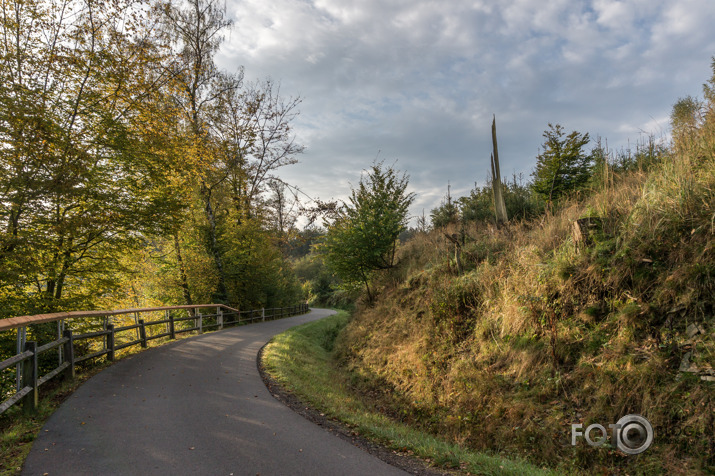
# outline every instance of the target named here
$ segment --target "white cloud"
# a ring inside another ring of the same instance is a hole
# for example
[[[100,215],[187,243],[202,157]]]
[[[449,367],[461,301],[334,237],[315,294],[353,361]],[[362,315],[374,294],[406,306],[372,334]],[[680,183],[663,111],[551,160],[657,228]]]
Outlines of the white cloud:
[[[700,93],[700,86],[709,76],[710,57],[715,53],[715,3],[710,0],[515,0],[498,2],[473,0],[436,1],[424,0],[229,0],[228,11],[237,21],[221,53],[220,63],[230,70],[243,63],[248,77],[270,76],[281,81],[283,94],[304,97],[295,131],[307,148],[299,165],[284,169],[283,175],[318,197],[340,197],[349,194],[348,182],[356,183],[361,169],[368,167],[377,153],[386,160],[399,159],[398,166],[412,175],[411,184],[420,195],[413,214],[437,205],[450,180],[454,190],[468,190],[475,181],[482,183],[488,172],[491,114],[497,114],[502,171],[530,173],[548,121],[607,138],[612,145],[635,141],[642,127],[664,127],[672,104],[681,96]]]

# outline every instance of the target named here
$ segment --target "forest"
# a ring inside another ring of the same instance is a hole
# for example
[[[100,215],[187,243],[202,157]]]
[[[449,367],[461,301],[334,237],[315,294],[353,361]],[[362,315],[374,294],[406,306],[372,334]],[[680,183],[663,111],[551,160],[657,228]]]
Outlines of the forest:
[[[292,189],[275,175],[277,169],[296,162],[303,148],[295,139],[292,127],[301,99],[281,96],[280,85],[269,79],[245,79],[243,70],[223,71],[213,61],[231,24],[220,2],[197,0],[186,2],[115,0],[105,2],[20,0],[3,2],[0,51],[0,317],[83,309],[113,309],[167,304],[222,303],[244,309],[296,303],[301,291],[284,254],[294,218]]]

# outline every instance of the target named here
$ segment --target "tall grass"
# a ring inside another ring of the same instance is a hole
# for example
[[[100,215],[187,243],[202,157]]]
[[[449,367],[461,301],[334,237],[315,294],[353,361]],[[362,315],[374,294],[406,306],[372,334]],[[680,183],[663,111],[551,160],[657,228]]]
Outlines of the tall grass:
[[[499,229],[474,225],[467,227],[461,275],[455,263],[455,248],[442,234],[462,232],[455,228],[419,235],[400,249],[403,267],[386,280],[383,295],[372,308],[361,308],[338,340],[336,351],[342,365],[360,378],[354,384],[356,389],[379,399],[392,415],[476,449],[526,457],[539,464],[553,465],[567,461],[575,468],[632,474],[700,474],[715,471],[714,413],[715,384],[699,378],[712,371],[715,353],[715,115],[711,111],[697,127],[689,129],[646,167],[613,169],[604,185],[585,199],[566,201],[557,212]],[[657,432],[654,445],[639,457],[627,457],[607,444],[599,448],[570,444],[570,424],[613,423],[629,412],[648,417]],[[586,216],[599,218],[600,226],[586,245],[575,245],[570,234],[574,220]],[[686,352],[698,373],[678,371]],[[705,331],[689,338],[686,330],[693,323]]]

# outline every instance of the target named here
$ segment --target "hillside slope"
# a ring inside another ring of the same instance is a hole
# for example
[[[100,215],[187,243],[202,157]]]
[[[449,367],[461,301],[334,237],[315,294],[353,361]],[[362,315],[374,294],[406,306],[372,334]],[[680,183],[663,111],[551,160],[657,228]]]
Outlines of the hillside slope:
[[[445,229],[419,235],[400,248],[401,267],[383,281],[384,290],[374,306],[359,309],[336,345],[341,365],[352,373],[355,390],[379,400],[389,414],[478,449],[523,456],[540,464],[620,473],[695,474],[715,471],[714,415],[715,309],[715,114],[711,97],[700,120],[678,131],[668,153],[652,168],[610,177],[605,186],[585,199],[564,204],[554,215],[500,229],[485,227],[468,229],[461,257],[463,272],[457,273],[454,245],[443,236],[460,230]],[[640,456],[625,456],[611,443],[594,449],[583,442],[571,446],[571,424],[614,423],[631,412],[648,418],[656,432],[653,445]],[[592,229],[587,240],[574,243],[573,223],[587,217]]]

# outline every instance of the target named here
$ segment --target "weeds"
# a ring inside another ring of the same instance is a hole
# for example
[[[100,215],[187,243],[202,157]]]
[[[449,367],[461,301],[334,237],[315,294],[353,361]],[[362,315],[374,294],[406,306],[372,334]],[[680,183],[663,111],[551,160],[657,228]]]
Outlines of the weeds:
[[[689,136],[668,148],[652,145],[634,167],[613,167],[601,187],[586,199],[566,201],[560,209],[529,222],[515,223],[501,229],[453,226],[438,232],[421,234],[401,248],[399,260],[407,266],[396,274],[402,280],[385,288],[382,297],[370,308],[359,308],[353,321],[339,337],[335,349],[345,370],[364,376],[354,384],[357,391],[373,392],[380,387],[391,389],[381,398],[389,414],[399,414],[424,430],[465,443],[472,448],[528,458],[538,464],[554,465],[568,461],[566,466],[619,474],[701,474],[715,470],[713,425],[715,384],[703,378],[713,374],[715,345],[715,116],[711,112]],[[625,456],[612,447],[570,446],[569,431],[571,423],[614,422],[627,413],[641,414],[652,422],[657,436],[652,448],[636,458]],[[588,216],[598,224],[588,242],[576,247],[570,236],[573,221]],[[453,245],[440,236],[464,231],[463,267],[456,269]],[[695,372],[678,371],[687,352]],[[688,335],[694,324],[703,330]]]

